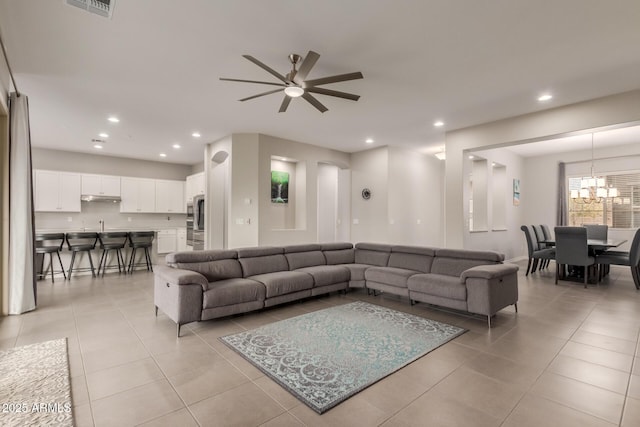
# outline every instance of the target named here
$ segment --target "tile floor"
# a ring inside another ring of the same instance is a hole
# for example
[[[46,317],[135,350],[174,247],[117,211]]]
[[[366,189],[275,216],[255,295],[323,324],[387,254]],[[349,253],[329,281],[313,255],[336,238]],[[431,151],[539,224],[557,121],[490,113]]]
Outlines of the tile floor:
[[[175,324],[165,316],[154,317],[152,274],[141,271],[129,276],[112,273],[103,278],[74,277],[72,281],[39,281],[39,309],[29,314],[0,318],[0,349],[64,337],[68,338],[75,419],[78,426],[306,426],[592,426],[640,426],[640,292],[635,290],[628,269],[614,267],[606,283],[584,289],[581,284],[562,282],[555,287],[553,266],[548,270],[525,277],[521,268],[519,314],[510,307],[497,314],[494,328],[488,330],[484,319],[449,313],[421,304],[412,307],[406,299],[382,295],[375,298],[358,289],[344,295],[334,294],[246,315],[186,325],[180,340],[175,338]],[[320,417],[216,339],[223,335],[353,300],[365,300],[467,328],[468,332],[365,390]]]

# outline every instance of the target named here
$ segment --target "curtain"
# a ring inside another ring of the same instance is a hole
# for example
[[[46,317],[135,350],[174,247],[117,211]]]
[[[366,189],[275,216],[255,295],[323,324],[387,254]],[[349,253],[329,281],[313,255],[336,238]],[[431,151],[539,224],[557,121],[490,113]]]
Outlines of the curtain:
[[[23,94],[17,94],[13,92],[10,96],[9,112],[10,116],[9,129],[9,272],[9,314],[19,314],[36,309],[36,281],[34,265],[34,222],[32,184],[31,151],[28,98]]]
[[[567,197],[566,184],[566,176],[565,165],[564,161],[559,163],[558,184],[558,194],[557,215],[556,226],[564,226],[568,224],[567,217],[567,202],[566,195]]]

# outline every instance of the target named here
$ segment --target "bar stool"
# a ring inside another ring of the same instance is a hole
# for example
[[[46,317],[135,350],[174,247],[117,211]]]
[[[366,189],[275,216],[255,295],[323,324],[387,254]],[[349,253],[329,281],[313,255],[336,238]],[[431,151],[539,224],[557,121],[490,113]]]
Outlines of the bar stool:
[[[96,277],[94,265],[92,260],[91,251],[95,248],[98,238],[98,233],[94,232],[76,232],[72,233],[66,233],[66,239],[68,248],[72,253],[70,265],[68,272],[68,278],[71,279],[75,257],[78,252],[87,252],[91,268],[76,268],[75,271],[91,271],[93,277]]]
[[[129,232],[129,246],[132,250],[128,265],[128,269],[129,273],[132,273],[134,268],[140,266],[146,266],[147,270],[153,271],[151,258],[149,250],[152,246],[153,241],[156,233],[152,231],[141,231],[139,232]],[[144,251],[145,262],[135,263],[136,249],[143,249]]]
[[[58,274],[62,273],[66,281],[66,276],[60,255],[65,239],[65,233],[40,233],[35,235],[35,241],[36,245],[35,250],[36,254],[50,255],[50,261],[47,269],[40,272],[38,276],[41,279],[45,277],[48,270],[51,269],[51,278],[52,282],[55,282],[54,278],[54,274]],[[53,254],[54,252],[57,256],[61,270],[55,272],[53,265]]]
[[[99,249],[103,249],[98,268],[98,276],[100,272],[102,268],[102,276],[104,277],[105,270],[109,268],[118,268],[120,274],[124,268],[126,273],[126,265],[122,254],[122,250],[125,246],[128,236],[128,232],[102,232],[98,234]],[[114,249],[116,252],[117,266],[113,265],[107,265],[109,251],[113,251]]]

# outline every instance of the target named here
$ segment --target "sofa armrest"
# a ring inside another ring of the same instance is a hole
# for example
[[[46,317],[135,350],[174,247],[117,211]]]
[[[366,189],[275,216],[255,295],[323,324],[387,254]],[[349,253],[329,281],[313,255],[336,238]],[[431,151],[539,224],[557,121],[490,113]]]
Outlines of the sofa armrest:
[[[157,265],[154,271],[156,278],[169,284],[178,285],[192,285],[197,284],[202,286],[203,291],[207,291],[209,282],[206,277],[199,273],[194,271],[174,268],[162,265]]]
[[[517,274],[518,268],[516,265],[508,264],[493,264],[473,267],[463,272],[461,276],[461,282],[466,285],[467,293],[467,310],[472,313],[480,314],[489,316],[493,315],[503,308],[518,303],[518,278]]]
[[[519,270],[518,266],[511,264],[492,264],[488,265],[481,265],[470,268],[466,270],[462,273],[460,278],[462,283],[465,284],[468,278],[476,278],[489,280],[499,278],[513,274]]]

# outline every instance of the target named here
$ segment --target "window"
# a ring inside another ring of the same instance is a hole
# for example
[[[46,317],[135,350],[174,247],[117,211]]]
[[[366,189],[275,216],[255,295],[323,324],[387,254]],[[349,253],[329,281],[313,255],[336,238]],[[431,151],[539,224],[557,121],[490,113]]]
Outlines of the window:
[[[580,198],[571,199],[571,190],[580,190],[582,177],[568,177],[568,186],[569,226],[580,226],[586,224],[605,224],[613,228],[640,228],[640,171],[632,173],[604,174],[597,174],[604,178],[606,187],[613,187],[617,189],[618,197],[602,199],[589,203]]]

